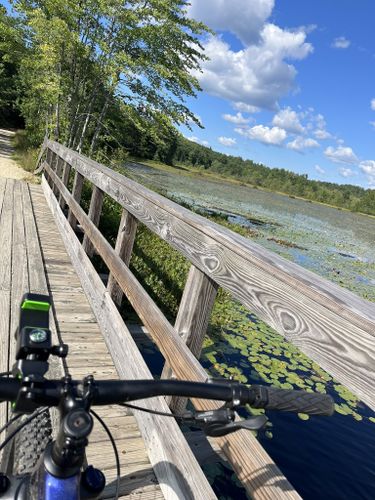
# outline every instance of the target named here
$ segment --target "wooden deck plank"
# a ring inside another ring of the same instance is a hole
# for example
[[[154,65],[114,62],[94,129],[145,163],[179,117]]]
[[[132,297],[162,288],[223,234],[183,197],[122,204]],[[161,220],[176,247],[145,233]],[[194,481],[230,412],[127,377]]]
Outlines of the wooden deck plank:
[[[68,362],[69,371],[74,378],[80,378],[91,373],[99,379],[118,378],[114,365],[94,316],[57,230],[51,213],[48,209],[43,194],[38,186],[29,186],[43,255],[49,291],[53,297],[57,328],[61,337],[70,347]],[[135,419],[125,408],[110,406],[95,409],[104,419],[118,441],[121,450],[120,457],[123,474],[120,487],[121,497],[145,499],[152,498],[158,499],[163,497],[151,466]],[[112,449],[107,437],[101,428],[95,424],[88,449],[88,461],[98,467],[102,467],[107,478],[108,490],[105,490],[103,498],[111,498],[114,493],[115,468]]]
[[[11,259],[12,237],[13,204],[13,194],[15,182],[12,180],[7,180],[6,189],[2,206],[0,225],[1,243],[2,244],[0,262],[0,290],[10,290],[11,284]]]
[[[12,271],[10,320],[9,343],[8,370],[11,370],[15,359],[15,349],[16,343],[15,334],[19,323],[20,307],[23,294],[29,291],[28,257],[26,247],[26,237],[24,223],[23,186],[23,182],[17,182],[14,187],[12,237],[12,256],[11,273]]]
[[[8,371],[9,349],[10,317],[10,300],[11,278],[11,259],[12,237],[12,226],[13,210],[12,212],[13,199],[14,181],[2,179],[0,186],[0,239],[1,243],[0,264],[0,360],[0,372]],[[6,423],[8,411],[7,405],[4,403],[0,405],[0,427]]]
[[[15,353],[16,341],[15,334],[18,328],[20,311],[20,306],[23,294],[29,291],[28,266],[24,220],[23,191],[25,184],[21,182],[15,182],[13,185],[12,210],[11,216],[9,215],[12,233],[11,246],[10,250],[8,245],[5,251],[11,253],[6,257],[10,259],[11,285],[10,293],[9,326],[7,344],[7,351],[8,355],[7,364],[7,370],[11,372],[15,359]],[[10,443],[4,452],[2,467],[7,468],[7,461],[10,454],[13,443]],[[12,416],[11,413],[10,403],[5,405],[7,421]],[[14,430],[13,426],[7,429],[7,435]]]

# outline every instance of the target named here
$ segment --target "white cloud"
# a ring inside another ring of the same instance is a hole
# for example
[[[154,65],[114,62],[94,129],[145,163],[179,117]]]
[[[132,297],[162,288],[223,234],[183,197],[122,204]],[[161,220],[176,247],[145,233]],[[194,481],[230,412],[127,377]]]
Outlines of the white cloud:
[[[356,175],[356,172],[349,168],[344,167],[339,169],[339,174],[344,177],[346,178],[349,177]]]
[[[332,138],[332,135],[330,133],[323,129],[318,129],[314,131],[314,135],[317,139],[322,140],[328,139]]]
[[[313,123],[311,125],[316,128],[315,129],[313,133],[316,138],[320,140],[324,140],[327,139],[332,138],[332,136],[326,129],[326,122],[323,115],[319,114],[316,115],[312,117],[312,121]]]
[[[230,138],[222,136],[218,138],[218,141],[223,145],[227,147],[230,147],[235,145],[236,143],[236,139],[234,138]]]
[[[271,14],[274,6],[274,0],[237,0],[233,1],[223,0],[190,0],[191,5],[188,9],[189,16],[202,21],[215,30],[229,31],[236,35],[245,45],[256,42],[259,38],[260,32],[265,22]]]
[[[304,128],[300,122],[299,115],[293,110],[289,107],[288,107],[281,110],[273,117],[272,124],[285,130],[288,132],[293,133],[300,134],[304,132]]]
[[[258,107],[254,106],[241,102],[236,102],[232,104],[234,108],[235,109],[239,111],[250,113],[256,113],[262,110]]]
[[[362,161],[359,165],[362,172],[367,175],[368,183],[370,187],[374,187],[375,189],[375,161],[373,160],[365,160],[367,161]]]
[[[366,174],[375,176],[375,161],[373,160],[365,160],[367,161],[362,161],[359,165],[362,171]]]
[[[278,127],[272,127],[272,128],[262,125],[257,125],[253,127],[246,129],[236,128],[235,131],[241,135],[242,135],[253,140],[256,140],[265,144],[272,145],[281,145],[284,140],[286,139],[287,135],[286,131]]]
[[[328,146],[324,152],[325,156],[333,162],[338,163],[355,164],[359,162],[358,158],[353,152],[352,148],[339,145],[336,150],[333,146]]]
[[[342,36],[334,39],[334,40],[332,43],[331,47],[339,49],[345,49],[349,47],[351,43],[351,41]]]
[[[289,60],[304,59],[312,52],[312,45],[306,42],[306,33],[302,31],[286,31],[273,24],[266,24],[261,31],[259,44],[250,46],[237,52],[232,50],[228,44],[218,37],[211,36],[204,45],[206,54],[209,60],[202,63],[202,73],[198,72],[193,73],[199,80],[202,87],[208,93],[231,101],[242,107],[246,105],[257,108],[276,109],[278,100],[285,95],[293,88],[296,70]]]
[[[371,126],[375,129],[375,121],[371,121],[369,122]]]
[[[208,141],[202,140],[195,136],[191,136],[189,137],[185,137],[189,140],[196,143],[207,147],[209,146],[209,142]]]
[[[318,165],[314,165],[316,166],[314,167],[317,172],[322,175],[325,174],[325,170],[317,164]]]
[[[371,109],[375,111],[375,99],[374,97],[371,101],[370,105]]]
[[[227,114],[222,115],[224,119],[224,120],[228,121],[237,125],[244,125],[248,124],[251,120],[251,118],[246,118],[242,115],[243,114],[239,112],[235,115]]]
[[[302,152],[306,149],[316,148],[320,147],[319,143],[315,140],[311,138],[307,138],[301,137],[300,136],[290,142],[285,146],[289,149],[296,150],[294,151]]]

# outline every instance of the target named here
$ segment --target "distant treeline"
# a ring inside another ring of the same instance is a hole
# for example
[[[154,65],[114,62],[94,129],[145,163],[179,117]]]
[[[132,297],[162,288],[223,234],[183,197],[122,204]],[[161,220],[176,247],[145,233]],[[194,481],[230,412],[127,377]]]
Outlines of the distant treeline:
[[[301,197],[314,201],[325,203],[355,211],[375,215],[375,190],[367,189],[348,184],[342,185],[308,179],[307,174],[300,175],[281,168],[270,168],[262,164],[213,151],[212,149],[195,143],[175,134],[164,147],[149,146],[145,147],[147,142],[138,143],[135,147],[129,144],[129,151],[136,156],[156,159],[172,165],[184,165],[196,167],[247,183],[257,187],[265,188],[274,191],[278,191],[292,196]]]

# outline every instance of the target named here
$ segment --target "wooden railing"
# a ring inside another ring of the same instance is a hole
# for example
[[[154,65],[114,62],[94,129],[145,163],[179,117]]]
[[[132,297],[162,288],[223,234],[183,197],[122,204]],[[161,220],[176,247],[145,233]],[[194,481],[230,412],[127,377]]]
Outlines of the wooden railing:
[[[106,337],[107,343],[121,377],[139,378],[140,374],[125,369],[125,359],[134,348],[114,305],[125,294],[165,358],[166,364],[163,374],[168,376],[173,372],[176,377],[201,381],[206,379],[206,372],[196,359],[199,355],[218,287],[228,290],[239,301],[299,348],[375,410],[375,305],[294,264],[283,259],[248,240],[192,212],[132,181],[116,172],[57,143],[45,140],[40,158],[40,168],[44,170],[43,188],[72,258],[80,270],[80,276]],[[177,250],[190,261],[191,266],[175,325],[171,325],[128,268],[137,227],[138,220]],[[224,452],[250,494],[255,498],[297,498],[298,496],[257,441],[251,434],[242,431],[218,440]],[[99,222],[104,192],[123,207],[123,211],[115,249],[110,245],[97,228]],[[91,256],[95,248],[110,271],[108,286],[105,291],[87,256]],[[84,180],[92,183],[93,189],[88,215],[79,205]],[[83,246],[79,242],[73,232],[78,221],[84,232]],[[213,403],[194,399],[194,406],[203,409],[214,408]],[[67,188],[71,168],[75,171],[72,194]],[[68,218],[64,216],[61,209],[66,203],[69,208]]]

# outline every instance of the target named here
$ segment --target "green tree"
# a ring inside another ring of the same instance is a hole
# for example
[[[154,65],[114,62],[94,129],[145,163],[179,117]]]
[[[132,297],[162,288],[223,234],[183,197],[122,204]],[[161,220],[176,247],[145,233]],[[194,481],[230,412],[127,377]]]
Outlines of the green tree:
[[[19,91],[17,83],[17,77],[20,61],[25,52],[24,33],[18,19],[7,15],[6,9],[0,5],[0,123],[4,125],[14,125],[19,124],[20,120],[17,110],[17,99],[19,96]]]
[[[171,125],[198,121],[185,104],[185,96],[194,96],[199,89],[198,80],[192,76],[192,70],[198,70],[204,57],[203,50],[198,37],[206,32],[206,26],[187,17],[186,1],[177,0],[119,1],[92,0],[78,3],[68,0],[16,0],[14,5],[22,19],[28,35],[29,50],[21,65],[21,80],[25,93],[21,103],[21,109],[29,129],[40,140],[45,130],[77,150],[86,149],[92,154],[100,142],[101,136],[109,136],[111,123],[108,112],[123,114],[130,109],[137,111],[138,118],[134,120],[134,126],[147,127],[157,123],[160,129],[170,130]]]

